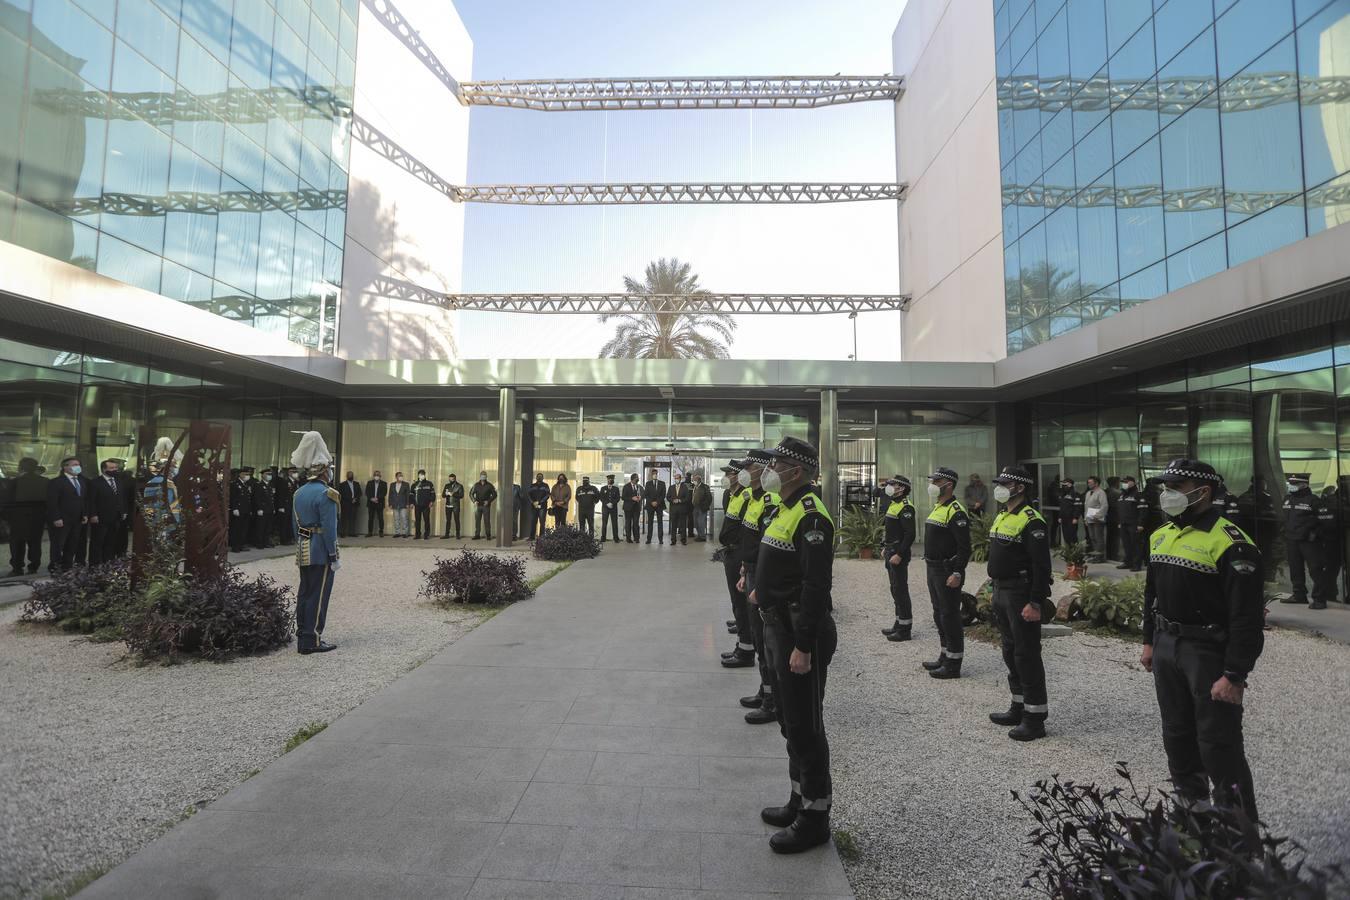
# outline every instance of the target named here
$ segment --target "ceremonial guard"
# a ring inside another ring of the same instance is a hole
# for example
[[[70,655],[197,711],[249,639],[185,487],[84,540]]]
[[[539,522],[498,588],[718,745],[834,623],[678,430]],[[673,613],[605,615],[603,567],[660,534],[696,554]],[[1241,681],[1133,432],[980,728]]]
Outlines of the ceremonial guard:
[[[527,491],[527,496],[529,503],[530,516],[529,537],[533,539],[546,533],[547,529],[548,503],[551,495],[549,487],[546,482],[542,473],[537,473],[535,481],[531,484]]]
[[[773,670],[780,726],[786,742],[792,791],[785,806],[765,808],[760,814],[765,823],[782,828],[770,838],[770,847],[777,853],[798,853],[830,841],[830,815],[832,792],[828,742],[823,721],[823,702],[828,668],[838,641],[832,614],[831,586],[835,538],[833,522],[820,497],[813,492],[811,481],[819,466],[816,448],[792,437],[785,437],[772,452],[773,461],[760,477],[763,488],[781,498],[778,510],[763,531],[755,573],[754,599],[763,623],[766,654]]]
[[[250,526],[250,544],[259,549],[271,548],[270,532],[275,516],[275,498],[271,483],[271,469],[264,469],[260,478],[251,482],[251,500],[253,508],[253,515]]]
[[[924,557],[927,569],[927,584],[935,622],[940,637],[941,651],[936,661],[922,663],[933,678],[954,679],[960,677],[964,652],[964,639],[961,604],[961,594],[971,550],[969,522],[966,512],[953,495],[958,478],[955,470],[939,466],[929,478],[928,493],[934,506],[926,521]]]
[[[741,580],[739,552],[743,515],[751,497],[752,479],[745,462],[732,460],[730,467],[735,470],[736,484],[730,496],[718,538],[721,546],[722,558],[733,614],[729,627],[738,638],[734,650],[722,655],[721,664],[728,668],[750,667],[755,662],[753,634],[746,595],[739,586]]]
[[[232,479],[229,492],[230,522],[228,531],[230,552],[241,553],[248,542],[250,526],[253,517],[252,494],[250,482],[253,470],[250,466],[230,470]]]
[[[600,489],[590,483],[589,476],[583,475],[581,485],[576,489],[575,496],[577,507],[577,521],[578,527],[583,533],[594,535],[594,511],[595,505],[600,499]]]
[[[639,483],[639,477],[637,473],[632,473],[629,482],[621,489],[621,495],[623,506],[625,542],[632,543],[638,543],[641,538],[642,487]]]
[[[613,540],[617,543],[619,539],[618,527],[619,511],[619,504],[621,500],[621,493],[619,487],[615,485],[615,478],[614,474],[607,474],[606,479],[606,485],[600,488],[599,492],[602,514],[601,542],[605,543],[611,523],[613,530]]]
[[[741,705],[749,709],[744,718],[748,724],[765,724],[777,721],[777,707],[772,670],[769,666],[764,644],[764,625],[758,609],[749,598],[754,596],[755,576],[761,538],[764,529],[777,511],[779,498],[762,487],[762,474],[774,458],[766,450],[751,450],[745,460],[751,483],[747,493],[749,497],[742,513],[736,555],[739,563],[740,579],[737,585],[738,591],[746,597],[748,620],[761,682],[756,694],[740,699]]]
[[[1293,595],[1280,602],[1292,604],[1308,604],[1307,578],[1312,580],[1311,609],[1326,609],[1326,600],[1334,598],[1337,567],[1329,562],[1334,558],[1326,538],[1335,534],[1335,514],[1331,506],[1310,490],[1310,473],[1294,473],[1287,477],[1288,495],[1283,504],[1285,515],[1285,542]]]
[[[990,720],[998,725],[1013,726],[1008,736],[1017,741],[1028,741],[1044,737],[1048,705],[1045,673],[1041,652],[1041,620],[1048,613],[1051,585],[1049,526],[1028,500],[1036,486],[1030,474],[1021,466],[1006,466],[995,480],[994,499],[1004,507],[995,518],[989,533],[988,574],[993,584],[993,614],[1001,636],[1002,653],[1007,670],[1012,704],[1007,712],[990,714]]]
[[[486,471],[483,471],[469,493],[470,500],[475,504],[475,540],[479,539],[480,525],[483,531],[484,539],[492,540],[492,504],[497,499],[498,493],[494,485],[488,480]]]
[[[414,539],[429,539],[431,535],[431,509],[434,505],[436,497],[436,490],[433,483],[425,477],[425,470],[418,470],[417,479],[410,487],[410,497],[414,518]]]
[[[1124,562],[1116,568],[1142,572],[1147,552],[1147,535],[1144,524],[1147,509],[1143,495],[1138,489],[1135,477],[1131,475],[1122,476],[1119,496],[1117,501],[1120,538],[1123,550]]]
[[[464,496],[463,484],[459,483],[455,474],[451,473],[442,490],[442,494],[445,510],[445,525],[442,539],[447,539],[451,537],[451,527],[453,522],[455,539],[461,539],[461,509]]]
[[[298,486],[298,473],[293,470],[274,471],[274,476],[272,480],[274,503],[274,514],[275,530],[281,545],[290,547],[294,542],[293,522],[291,510],[294,491]]]
[[[666,487],[659,479],[657,470],[653,468],[650,472],[650,477],[643,490],[644,507],[646,514],[646,545],[651,543],[653,528],[654,523],[658,536],[658,544],[664,544],[664,511],[666,507]]]
[[[884,515],[883,559],[895,612],[895,621],[891,627],[881,631],[888,640],[895,642],[909,641],[912,637],[913,615],[908,579],[908,566],[911,560],[911,549],[916,536],[916,513],[910,498],[912,486],[908,478],[898,474],[888,480],[884,490],[890,500]]]
[[[1257,548],[1239,527],[1223,517],[1211,503],[1221,480],[1211,465],[1184,458],[1171,461],[1158,479],[1164,486],[1158,502],[1170,521],[1152,534],[1145,595],[1141,665],[1153,674],[1169,770],[1178,793],[1189,802],[1206,800],[1209,780],[1216,804],[1241,805],[1252,820],[1258,819],[1252,776],[1245,756],[1242,727],[1242,705],[1247,679],[1262,651],[1264,639],[1263,564]]]
[[[295,493],[293,505],[297,539],[296,561],[300,571],[300,581],[297,596],[297,647],[300,654],[322,653],[337,649],[335,645],[322,640],[334,577],[340,566],[337,533],[340,498],[337,490],[331,487],[333,458],[319,431],[305,432],[291,458],[292,464],[305,473],[307,480]]]

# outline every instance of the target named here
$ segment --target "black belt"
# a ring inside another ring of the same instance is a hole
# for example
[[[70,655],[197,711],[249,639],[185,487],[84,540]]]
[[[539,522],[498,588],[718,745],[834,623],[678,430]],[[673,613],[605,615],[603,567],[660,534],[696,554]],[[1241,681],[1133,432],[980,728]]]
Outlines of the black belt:
[[[1183,638],[1208,641],[1215,643],[1226,643],[1227,635],[1224,629],[1216,625],[1203,625],[1183,624],[1169,620],[1160,613],[1155,613],[1155,630]]]
[[[992,578],[994,585],[998,587],[1016,587],[1029,585],[1030,581],[1030,575],[1026,572],[1021,572],[1014,576],[997,578]]]

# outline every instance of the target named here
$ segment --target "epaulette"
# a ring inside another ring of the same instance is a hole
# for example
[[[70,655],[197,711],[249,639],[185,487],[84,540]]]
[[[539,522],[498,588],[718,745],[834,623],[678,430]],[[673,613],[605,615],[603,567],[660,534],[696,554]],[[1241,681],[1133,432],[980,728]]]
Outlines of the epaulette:
[[[802,499],[802,505],[804,509],[811,510],[815,510],[815,495],[808,493]]]
[[[335,503],[340,503],[340,494],[332,486],[326,486],[326,495],[328,499]]]

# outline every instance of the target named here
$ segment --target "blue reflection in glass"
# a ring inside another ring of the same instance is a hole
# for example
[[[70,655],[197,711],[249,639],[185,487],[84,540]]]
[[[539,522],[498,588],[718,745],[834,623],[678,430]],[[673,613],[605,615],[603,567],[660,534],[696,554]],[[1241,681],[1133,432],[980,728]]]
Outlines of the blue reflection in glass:
[[[1249,219],[1228,229],[1229,266],[1236,266],[1298,240],[1306,236],[1306,222],[1302,197]]]
[[[1228,10],[1216,22],[1220,81],[1225,80],[1236,74],[1278,41],[1288,35],[1293,30],[1292,6],[1289,0],[1239,0]]]
[[[1225,237],[1221,234],[1217,234],[1212,237],[1167,259],[1168,291],[1174,291],[1224,270],[1227,266]]]
[[[1107,61],[1106,42],[1105,9],[1104,0],[1069,0],[1067,8],[1070,37],[1070,67],[1072,77],[1081,80],[1088,79],[1104,67]]]
[[[1275,205],[1303,190],[1299,111],[1296,94],[1292,92],[1279,96],[1277,102],[1251,103],[1244,86],[1247,81],[1263,78],[1272,73],[1296,71],[1293,39],[1291,35],[1262,56],[1236,78],[1220,86],[1221,123],[1223,142],[1223,166],[1227,200],[1227,221],[1230,226]]]
[[[1161,167],[1159,153],[1159,141],[1156,136],[1115,168],[1118,241],[1118,254],[1122,273],[1130,273],[1153,263],[1164,257],[1163,210],[1161,196]]]
[[[1202,31],[1213,23],[1213,0],[1170,0],[1157,11],[1155,18],[1156,51],[1158,60],[1165,64]]]
[[[1205,104],[1195,107],[1161,133],[1167,253],[1174,253],[1216,233],[1224,227],[1223,189],[1218,110]]]

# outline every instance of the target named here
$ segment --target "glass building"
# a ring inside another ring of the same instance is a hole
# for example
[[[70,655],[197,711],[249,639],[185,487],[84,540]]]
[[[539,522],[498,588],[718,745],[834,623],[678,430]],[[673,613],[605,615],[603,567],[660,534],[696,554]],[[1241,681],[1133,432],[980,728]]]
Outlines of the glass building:
[[[1350,1],[1330,0],[995,0],[994,10],[1003,224],[1007,353],[1018,352],[1350,220]]]
[[[334,347],[346,217],[351,111],[355,70],[357,0],[255,0],[0,0],[0,239],[324,351]]]

